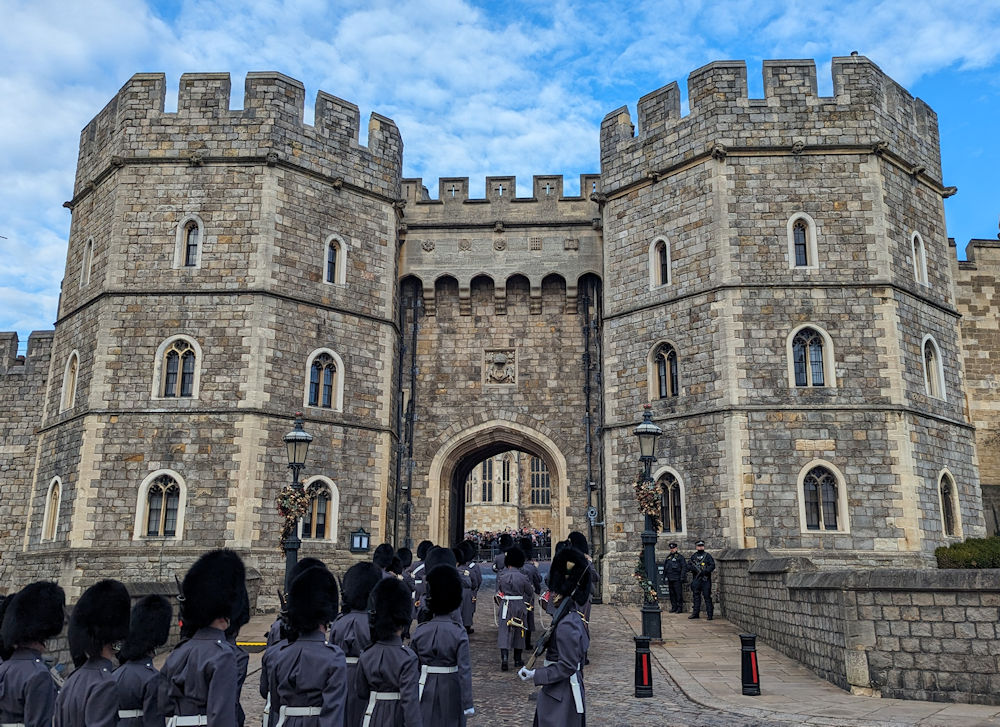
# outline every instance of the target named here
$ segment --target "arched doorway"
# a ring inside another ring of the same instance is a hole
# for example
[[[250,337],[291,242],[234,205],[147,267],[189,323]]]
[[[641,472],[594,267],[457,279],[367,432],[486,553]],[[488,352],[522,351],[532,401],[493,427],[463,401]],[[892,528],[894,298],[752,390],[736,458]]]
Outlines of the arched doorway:
[[[429,524],[429,538],[436,543],[453,543],[464,531],[466,481],[472,469],[487,458],[512,450],[518,450],[539,458],[544,462],[550,477],[553,534],[566,533],[568,525],[567,467],[565,458],[553,441],[542,432],[511,421],[493,420],[469,428],[449,438],[439,449],[432,461],[428,475],[427,492],[431,500],[431,516]]]

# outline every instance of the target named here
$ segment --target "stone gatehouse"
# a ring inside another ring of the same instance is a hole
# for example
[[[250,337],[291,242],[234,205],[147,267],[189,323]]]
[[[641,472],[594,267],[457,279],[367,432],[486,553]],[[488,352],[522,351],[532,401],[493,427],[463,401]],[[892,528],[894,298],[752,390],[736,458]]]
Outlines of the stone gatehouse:
[[[936,115],[860,55],[832,60],[834,96],[818,96],[813,61],[765,61],[763,99],[748,98],[745,63],[714,62],[689,75],[687,116],[675,82],[605,116],[600,133],[601,173],[580,176],[578,194],[566,194],[562,177],[537,175],[525,190],[511,177],[441,179],[434,191],[402,175],[403,142],[393,121],[373,113],[366,147],[359,145],[358,107],[321,91],[313,125],[303,124],[304,86],[278,73],[249,73],[241,109],[231,109],[229,74],[185,74],[176,112],[164,112],[165,77],[136,74],[82,132],[68,253],[55,331],[32,334],[26,358],[16,357],[16,335],[3,333],[0,355],[0,464],[4,476],[0,536],[4,582],[14,587],[40,576],[55,577],[75,595],[100,573],[122,573],[142,581],[169,580],[207,547],[235,547],[268,583],[279,583],[282,566],[275,496],[288,479],[282,439],[299,409],[314,440],[304,475],[315,500],[305,526],[305,550],[342,569],[363,555],[349,553],[349,533],[363,526],[377,542],[452,541],[466,527],[466,478],[481,461],[512,450],[544,463],[549,485],[546,518],[559,536],[574,528],[588,535],[603,573],[603,598],[636,600],[633,576],[642,522],[631,491],[639,467],[633,429],[646,402],[663,430],[653,474],[663,486],[665,542],[707,540],[711,550],[765,549],[773,557],[805,557],[821,567],[927,567],[936,546],[986,532],[979,463],[995,461],[972,426],[990,415],[1000,346],[988,315],[998,271],[992,246],[977,245],[975,262],[956,263],[946,229]]]

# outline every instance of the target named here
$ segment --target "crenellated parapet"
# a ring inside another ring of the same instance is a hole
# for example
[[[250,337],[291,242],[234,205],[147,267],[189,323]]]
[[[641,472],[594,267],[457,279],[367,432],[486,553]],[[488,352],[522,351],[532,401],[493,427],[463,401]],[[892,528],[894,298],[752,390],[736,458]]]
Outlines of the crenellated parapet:
[[[626,106],[605,115],[601,128],[602,190],[609,195],[649,179],[655,180],[680,167],[711,157],[721,159],[730,154],[770,152],[796,155],[855,150],[877,153],[947,196],[952,191],[942,187],[937,115],[926,103],[912,96],[866,57],[854,55],[832,59],[833,97],[820,97],[817,92],[816,68],[813,60],[770,60],[763,62],[764,99],[752,99],[748,97],[746,64],[742,61],[716,61],[692,72],[688,78],[689,113],[682,117],[680,91],[676,81],[640,98],[634,121]]]
[[[27,349],[25,355],[19,355],[19,338],[17,332],[0,332],[0,375],[8,373],[18,373],[22,374],[29,370],[45,375],[54,331],[35,331],[30,334],[27,345]]]
[[[336,186],[353,186],[390,199],[398,199],[402,156],[402,139],[394,121],[375,113],[370,116],[367,148],[359,143],[360,117],[358,106],[321,91],[316,96],[314,124],[304,124],[305,89],[301,82],[275,72],[253,72],[246,75],[243,108],[230,108],[230,77],[228,73],[197,73],[181,75],[176,112],[164,112],[166,79],[164,74],[135,74],[82,132],[73,204],[114,169],[133,163],[175,163],[199,166],[215,163],[257,163],[272,166],[294,166],[333,181]]]

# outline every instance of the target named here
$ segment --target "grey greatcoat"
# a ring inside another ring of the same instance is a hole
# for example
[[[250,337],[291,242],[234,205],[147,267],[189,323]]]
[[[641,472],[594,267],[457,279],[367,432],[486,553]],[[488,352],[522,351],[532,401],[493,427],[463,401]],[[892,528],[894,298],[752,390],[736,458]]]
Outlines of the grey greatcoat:
[[[464,726],[467,722],[463,711],[473,707],[469,641],[468,636],[463,627],[457,626],[448,615],[436,615],[429,621],[417,626],[410,645],[420,661],[421,677],[425,682],[420,702],[423,723],[429,727],[439,725]],[[424,673],[425,667],[457,667],[458,671],[454,673]]]
[[[235,635],[227,636],[227,640],[234,651],[237,661],[237,696],[236,703],[237,723],[240,727],[244,727],[245,723],[245,714],[240,701],[240,697],[248,672],[249,654],[237,645]]]
[[[478,593],[482,585],[483,579],[481,568],[479,563],[474,561],[474,560],[467,565],[472,582],[473,602],[473,614],[475,611],[478,597]]]
[[[506,598],[499,604],[498,627],[498,649],[523,649],[525,645],[525,629],[509,625],[509,621],[516,619],[526,625],[527,621],[527,605],[533,596],[534,591],[528,578],[519,569],[505,568],[497,577],[498,592],[502,593]]]
[[[355,684],[358,660],[364,650],[371,645],[370,627],[367,612],[359,611],[348,611],[339,615],[332,625],[328,638],[329,642],[338,646],[345,655],[346,665],[346,682],[347,686],[344,727],[360,727],[364,714],[366,703],[356,693]]]
[[[506,551],[501,551],[494,556],[492,567],[494,572],[498,574],[503,571],[505,566]]]
[[[529,603],[530,607],[527,613],[527,619],[528,631],[532,632],[536,632],[535,619],[535,610],[536,606],[535,595],[541,594],[542,578],[540,573],[536,565],[533,561],[526,561],[525,565],[520,568],[521,572],[528,578],[531,583],[534,593]]]
[[[474,610],[473,599],[474,595],[471,571],[467,565],[458,567],[458,571],[462,587],[462,603],[460,609],[462,625],[467,629],[471,627],[473,623]]]
[[[151,658],[143,658],[125,662],[112,673],[117,685],[120,710],[141,710],[144,716],[121,718],[117,721],[118,727],[163,727],[165,719],[158,703],[158,686],[159,674],[153,665]]]
[[[591,615],[593,594],[598,593],[600,586],[600,576],[597,569],[590,558],[588,556],[588,569],[590,573],[591,582],[590,593],[583,607],[582,611],[584,615],[585,625],[589,634],[589,626]]]
[[[355,693],[365,704],[373,706],[370,727],[423,727],[419,699],[419,662],[415,653],[403,645],[400,637],[395,637],[375,642],[360,657],[355,684]],[[375,693],[398,693],[399,698],[394,700],[372,699]]]
[[[582,611],[572,610],[557,625],[547,649],[544,665],[536,670],[533,678],[534,684],[542,687],[537,698],[534,725],[538,727],[585,727],[585,695],[581,667],[588,649],[590,640],[584,621]]]
[[[119,701],[116,681],[112,674],[114,665],[107,659],[98,657],[89,659],[68,677],[56,700],[53,727],[117,727],[118,721]]]
[[[0,665],[0,724],[23,724],[27,727],[51,727],[57,693],[58,689],[39,651],[25,648],[17,648],[10,657]]]
[[[222,630],[210,627],[199,629],[190,639],[179,644],[168,657],[161,671],[160,694],[160,703],[167,717],[205,715],[211,727],[237,727],[236,711],[238,674],[237,656]]]
[[[412,595],[414,603],[413,615],[416,619],[425,591],[424,579],[426,575],[425,563],[421,560],[414,563],[406,572],[409,576],[413,584],[413,590]]]
[[[286,727],[340,727],[344,724],[347,687],[347,671],[344,653],[339,646],[327,642],[324,633],[318,629],[291,642],[283,642],[268,650],[268,676],[270,688],[272,722],[280,718],[281,708],[300,707],[320,707],[321,714],[313,716],[286,716]]]

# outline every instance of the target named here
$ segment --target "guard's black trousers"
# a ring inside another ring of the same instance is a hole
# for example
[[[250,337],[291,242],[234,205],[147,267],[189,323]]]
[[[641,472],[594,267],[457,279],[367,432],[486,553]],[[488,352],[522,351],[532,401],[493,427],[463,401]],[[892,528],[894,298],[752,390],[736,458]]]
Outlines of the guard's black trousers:
[[[707,615],[712,618],[714,614],[714,606],[711,595],[711,578],[701,578],[693,580],[691,585],[693,600],[693,614],[698,615],[701,609],[702,597],[704,596]]]
[[[683,611],[683,582],[679,580],[667,580],[672,611],[677,612]]]

